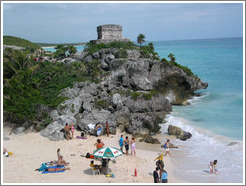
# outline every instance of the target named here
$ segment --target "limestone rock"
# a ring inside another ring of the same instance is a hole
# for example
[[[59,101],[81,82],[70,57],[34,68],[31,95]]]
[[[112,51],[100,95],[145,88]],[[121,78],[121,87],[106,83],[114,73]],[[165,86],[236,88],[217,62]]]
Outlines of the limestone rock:
[[[17,127],[19,128],[15,128],[13,131],[14,134],[19,135],[24,133],[25,129],[25,127]]]
[[[175,135],[176,137],[177,138],[184,141],[190,138],[191,138],[192,134],[191,136],[191,133],[184,131],[180,128],[176,126],[170,125],[169,124],[168,130],[168,134],[171,135]]]

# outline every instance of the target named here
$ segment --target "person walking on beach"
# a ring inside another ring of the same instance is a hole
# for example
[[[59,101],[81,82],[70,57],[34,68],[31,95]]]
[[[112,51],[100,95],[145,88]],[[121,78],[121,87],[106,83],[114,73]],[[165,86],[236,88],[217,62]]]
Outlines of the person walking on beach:
[[[120,149],[124,155],[123,148],[123,143],[124,139],[123,141],[123,135],[120,136],[122,137],[118,140],[120,148]]]
[[[73,139],[75,129],[74,128],[73,122],[70,126],[71,133],[72,137],[71,138]]]
[[[136,155],[135,147],[136,145],[135,138],[133,136],[131,143],[131,156],[134,152],[135,157]]]
[[[129,147],[129,143],[128,136],[126,136],[126,138],[123,143],[124,143],[125,148],[126,152],[126,155],[128,155]]]
[[[109,137],[109,124],[107,120],[106,122],[106,129],[107,137]]]
[[[166,148],[166,152],[164,156],[166,156],[168,153],[171,157],[169,146],[170,148],[170,143],[169,145],[170,140],[168,138],[165,144],[164,145],[165,150]]]
[[[159,167],[156,167],[156,169],[153,173],[154,181],[154,183],[159,183],[160,181],[159,182],[159,177],[158,173]]]
[[[168,175],[167,173],[164,169],[162,172],[161,181],[163,183],[168,183],[168,177],[167,179]]]
[[[215,160],[214,159],[213,165],[214,169],[214,173],[217,174],[218,170],[217,169],[217,162],[219,161]]]

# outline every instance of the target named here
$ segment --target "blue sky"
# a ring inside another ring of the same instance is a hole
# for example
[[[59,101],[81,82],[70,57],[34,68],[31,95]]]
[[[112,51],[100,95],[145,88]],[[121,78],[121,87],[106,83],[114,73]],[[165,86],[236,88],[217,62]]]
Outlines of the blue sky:
[[[135,41],[139,33],[145,34],[146,40],[153,41],[191,39],[216,38],[233,37],[243,37],[243,3],[145,3],[140,3],[51,3],[3,3],[3,35],[10,35],[30,40],[33,42],[54,43],[75,42],[87,42],[92,39],[97,39],[96,27],[105,24],[119,24],[123,26],[123,36]]]

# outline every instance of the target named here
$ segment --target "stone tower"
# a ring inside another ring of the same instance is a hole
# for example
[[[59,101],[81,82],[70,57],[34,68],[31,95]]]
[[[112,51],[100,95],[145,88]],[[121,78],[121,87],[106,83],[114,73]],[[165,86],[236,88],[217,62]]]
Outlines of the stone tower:
[[[115,41],[127,42],[131,40],[124,38],[123,38],[122,34],[122,30],[123,30],[121,25],[117,25],[110,24],[106,25],[101,25],[97,27],[98,40],[91,40],[92,43],[109,43]]]

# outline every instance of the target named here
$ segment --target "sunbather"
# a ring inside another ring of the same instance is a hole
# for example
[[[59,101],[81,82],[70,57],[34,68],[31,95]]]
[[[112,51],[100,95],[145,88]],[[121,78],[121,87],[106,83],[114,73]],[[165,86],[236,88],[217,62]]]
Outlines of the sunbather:
[[[37,171],[44,171],[53,172],[65,170],[70,170],[70,168],[69,167],[65,168],[66,167],[60,168],[56,167],[58,168],[50,168],[45,165],[45,164],[41,164],[43,165],[39,168],[34,170]]]

